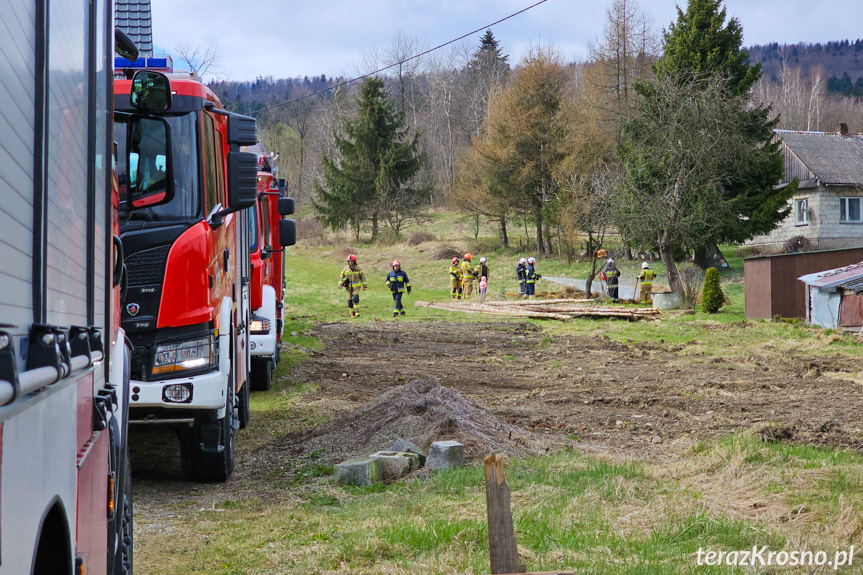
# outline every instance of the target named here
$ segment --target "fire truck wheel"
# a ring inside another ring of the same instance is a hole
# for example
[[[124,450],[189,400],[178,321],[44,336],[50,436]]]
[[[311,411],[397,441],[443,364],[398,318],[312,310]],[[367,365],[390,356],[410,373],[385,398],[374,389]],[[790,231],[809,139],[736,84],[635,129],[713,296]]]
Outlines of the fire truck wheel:
[[[271,389],[273,372],[273,364],[271,360],[267,359],[259,360],[254,358],[252,361],[250,378],[252,391],[266,391]]]
[[[131,575],[133,572],[133,514],[131,480],[131,465],[128,453],[125,459],[124,484],[124,488],[120,504],[120,510],[122,514],[121,521],[121,537],[118,552],[121,558],[121,564],[119,573],[123,575]]]
[[[234,409],[230,408],[225,410],[225,416],[212,423],[204,423],[196,421],[195,426],[181,433],[181,462],[183,475],[188,479],[195,481],[210,482],[225,482],[231,475],[234,468]],[[218,446],[210,445],[205,447],[204,440],[208,434],[203,428],[211,425],[216,427],[208,430],[217,432],[219,442]],[[233,406],[233,391],[229,385],[229,395],[227,405]]]
[[[249,392],[250,382],[246,380],[241,389],[239,395],[238,418],[240,428],[246,428],[251,418],[249,400]]]

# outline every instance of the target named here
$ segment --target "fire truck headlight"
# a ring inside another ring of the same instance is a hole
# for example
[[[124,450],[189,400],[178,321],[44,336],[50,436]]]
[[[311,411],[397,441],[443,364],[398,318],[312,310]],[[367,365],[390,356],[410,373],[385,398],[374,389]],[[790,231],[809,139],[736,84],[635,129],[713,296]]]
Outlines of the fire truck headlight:
[[[167,402],[176,403],[187,403],[191,402],[192,396],[192,388],[191,384],[176,384],[163,387],[163,400]]]
[[[256,335],[264,335],[269,333],[270,327],[270,320],[257,316],[253,316],[250,321],[249,326],[250,333]]]
[[[152,374],[155,376],[160,375],[177,374],[181,372],[218,366],[218,351],[216,339],[213,335],[186,341],[161,344],[155,345]]]

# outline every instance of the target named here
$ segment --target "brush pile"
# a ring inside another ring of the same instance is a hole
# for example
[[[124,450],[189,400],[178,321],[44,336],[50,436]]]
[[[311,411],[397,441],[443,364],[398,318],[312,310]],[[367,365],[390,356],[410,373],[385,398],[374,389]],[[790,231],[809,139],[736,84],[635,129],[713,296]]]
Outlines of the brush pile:
[[[655,316],[659,314],[659,310],[655,308],[628,308],[620,306],[600,305],[593,299],[552,299],[544,300],[486,301],[481,303],[461,300],[445,302],[434,302],[416,301],[414,306],[471,313],[492,314],[535,319],[554,319],[564,321],[578,317],[623,318],[631,321]]]

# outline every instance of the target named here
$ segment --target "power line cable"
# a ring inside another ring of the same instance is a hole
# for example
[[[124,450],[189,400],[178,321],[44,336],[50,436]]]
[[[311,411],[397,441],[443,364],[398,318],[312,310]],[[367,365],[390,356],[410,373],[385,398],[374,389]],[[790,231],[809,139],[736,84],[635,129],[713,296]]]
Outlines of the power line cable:
[[[542,4],[549,0],[539,0],[539,1],[523,9],[511,14],[492,23],[481,27],[437,46],[374,71],[339,83],[335,85],[303,96],[262,108],[251,113],[251,115],[256,115],[268,110],[299,101],[328,92],[375,75],[382,72],[423,56],[496,25],[510,19]]]

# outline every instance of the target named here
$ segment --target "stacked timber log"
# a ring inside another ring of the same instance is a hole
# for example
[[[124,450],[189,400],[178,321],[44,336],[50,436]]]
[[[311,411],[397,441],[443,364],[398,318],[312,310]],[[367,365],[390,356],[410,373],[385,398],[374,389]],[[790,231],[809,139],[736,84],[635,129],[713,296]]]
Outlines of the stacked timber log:
[[[414,306],[470,313],[491,314],[538,319],[554,319],[564,321],[577,317],[623,318],[631,321],[658,315],[659,310],[655,308],[628,308],[619,306],[597,305],[594,300],[584,299],[556,299],[547,300],[488,301],[484,303],[464,301],[434,302],[416,301]]]

